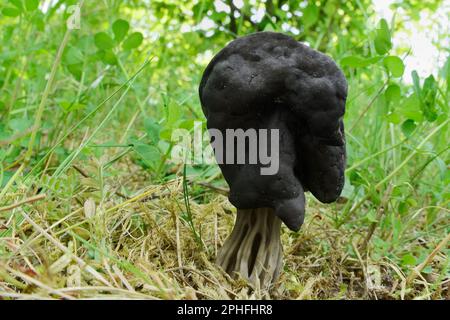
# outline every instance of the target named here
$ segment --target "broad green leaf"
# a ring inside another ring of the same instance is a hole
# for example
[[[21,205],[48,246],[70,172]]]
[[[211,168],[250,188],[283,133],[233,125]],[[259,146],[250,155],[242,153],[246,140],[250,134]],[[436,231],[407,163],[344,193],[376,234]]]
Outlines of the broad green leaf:
[[[33,121],[27,118],[16,118],[9,121],[9,126],[13,131],[18,132],[22,132],[26,130],[32,126]]]
[[[19,9],[11,7],[6,7],[2,9],[2,14],[9,17],[16,17],[20,15],[21,11]]]
[[[389,28],[387,23],[385,19],[381,19],[379,25],[379,27],[376,31],[374,42],[375,48],[377,53],[381,55],[383,55],[389,51],[392,47],[391,36]]]
[[[400,77],[403,75],[405,66],[404,65],[403,61],[397,56],[388,56],[384,58],[383,63],[385,66],[394,77]]]
[[[22,0],[9,0],[9,2],[15,6],[21,11],[23,11],[23,5]]]
[[[304,9],[303,14],[303,21],[305,28],[307,28],[315,24],[317,21],[319,17],[319,8],[313,3],[311,3]]]
[[[45,29],[44,15],[39,11],[36,13],[35,13],[32,19],[32,23],[36,26],[37,30],[42,31],[46,30]]]
[[[421,93],[421,99],[423,106],[424,115],[427,120],[431,122],[435,121],[437,118],[436,103],[437,87],[436,82],[432,74],[425,79]]]
[[[139,47],[143,41],[143,37],[142,33],[138,32],[134,32],[129,36],[127,38],[123,43],[123,48],[126,50],[130,50]]]
[[[71,64],[67,65],[67,68],[71,74],[75,76],[75,78],[79,80],[81,78],[83,70],[83,63],[77,63],[75,64]]]
[[[39,0],[25,0],[25,7],[27,11],[33,11],[37,9],[39,5]]]
[[[418,74],[416,70],[413,70],[411,73],[412,78],[415,92],[416,92],[417,96],[419,96],[420,98],[421,92],[420,80]]]
[[[394,112],[390,113],[386,116],[387,121],[391,123],[398,124],[401,122],[401,119],[399,114]]]
[[[153,144],[157,144],[159,140],[161,128],[160,126],[154,119],[150,118],[145,118],[144,121],[144,126],[148,136]]]
[[[139,143],[136,142],[133,146],[133,148],[147,166],[153,169],[155,169],[157,165],[161,160],[162,155],[158,148],[152,145],[148,145],[141,142]]]
[[[417,265],[416,264],[416,259],[411,253],[407,253],[402,257],[402,261],[401,262],[403,266]]]
[[[76,47],[74,47],[72,46],[67,49],[64,56],[64,62],[67,64],[77,64],[83,62],[83,55],[81,51]]]
[[[414,93],[405,99],[398,111],[405,117],[408,119],[414,120],[415,122],[419,122],[423,121],[423,115],[420,104],[420,101],[417,95],[417,94]]]
[[[99,49],[108,50],[108,49],[112,49],[114,46],[114,42],[110,36],[104,32],[100,32],[100,33],[95,34],[94,38],[95,44]]]
[[[424,116],[428,121],[432,122],[436,120],[438,116],[436,108],[436,103],[437,87],[436,82],[433,76],[431,75],[425,79],[422,89],[420,85],[420,80],[418,75],[415,69],[411,74],[412,76],[415,94],[418,96],[421,110]]]
[[[104,50],[100,53],[100,57],[102,61],[108,64],[112,65],[116,65],[118,61],[116,55],[110,50]]]
[[[401,91],[400,86],[399,86],[396,84],[391,84],[386,88],[385,93],[385,97],[387,102],[397,102],[400,100],[401,96]]]
[[[117,42],[121,42],[125,37],[128,32],[129,28],[129,23],[125,20],[121,19],[117,19],[113,24],[112,27],[114,35],[114,37]]]
[[[357,56],[348,56],[343,58],[342,58],[340,62],[341,66],[347,66],[356,68],[359,67],[364,67],[368,66],[377,62],[382,58],[379,56],[368,58],[364,58]]]
[[[407,137],[408,137],[412,134],[416,127],[416,125],[414,121],[410,119],[409,119],[404,122],[403,123],[401,127],[402,131],[405,135]]]

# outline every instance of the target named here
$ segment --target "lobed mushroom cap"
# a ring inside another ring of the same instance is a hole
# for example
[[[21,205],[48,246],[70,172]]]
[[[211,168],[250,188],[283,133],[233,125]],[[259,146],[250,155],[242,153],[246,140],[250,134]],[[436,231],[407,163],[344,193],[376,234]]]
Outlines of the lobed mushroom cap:
[[[279,157],[279,172],[273,175],[265,176],[260,173],[261,164],[219,164],[226,180],[230,186],[230,200],[237,208],[244,209],[264,207],[271,207],[284,223],[292,230],[298,230],[303,222],[305,203],[304,192],[308,190],[321,202],[331,202],[337,199],[344,185],[345,151],[345,138],[342,118],[344,114],[347,91],[347,82],[342,72],[331,58],[307,46],[284,34],[269,32],[259,32],[232,41],[214,57],[205,70],[200,85],[199,91],[202,108],[207,120],[207,127],[224,131],[228,129],[271,128],[280,130]]]

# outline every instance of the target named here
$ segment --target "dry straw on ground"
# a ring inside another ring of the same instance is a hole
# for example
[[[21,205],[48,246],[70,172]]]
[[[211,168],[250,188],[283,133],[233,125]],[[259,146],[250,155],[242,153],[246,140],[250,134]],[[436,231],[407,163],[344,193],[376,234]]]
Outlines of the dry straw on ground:
[[[445,298],[448,294],[449,280],[430,275],[426,278],[419,273],[408,281],[401,268],[387,258],[375,262],[370,259],[370,243],[363,246],[368,230],[359,230],[346,226],[338,228],[331,218],[343,205],[323,206],[310,198],[306,222],[299,233],[292,233],[283,226],[282,237],[285,264],[282,275],[271,292],[254,291],[242,280],[232,280],[214,265],[216,252],[230,232],[234,222],[235,211],[220,188],[206,188],[203,183],[189,185],[201,191],[190,194],[189,204],[193,223],[186,214],[186,204],[183,197],[183,181],[181,176],[161,185],[148,185],[148,178],[131,165],[110,177],[95,178],[97,169],[93,163],[83,168],[81,164],[70,170],[55,188],[58,192],[32,198],[26,186],[7,196],[9,203],[17,204],[4,209],[9,212],[0,223],[0,298],[37,299],[229,299],[269,298],[274,299],[356,299]],[[438,250],[428,263],[443,264],[446,257]],[[129,191],[129,196],[123,194],[124,189]]]

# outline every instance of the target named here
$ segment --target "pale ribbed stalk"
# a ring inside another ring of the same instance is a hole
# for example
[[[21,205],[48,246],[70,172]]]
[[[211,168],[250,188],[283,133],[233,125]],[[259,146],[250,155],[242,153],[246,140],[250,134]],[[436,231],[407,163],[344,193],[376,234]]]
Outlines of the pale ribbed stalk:
[[[282,257],[283,251],[280,236],[281,220],[274,214],[274,210],[269,208],[259,208],[257,209],[244,210],[238,209],[235,225],[233,231],[218,252],[216,262],[224,271],[233,276],[239,274],[242,278],[246,279],[257,288],[268,289],[279,276],[282,266]]]

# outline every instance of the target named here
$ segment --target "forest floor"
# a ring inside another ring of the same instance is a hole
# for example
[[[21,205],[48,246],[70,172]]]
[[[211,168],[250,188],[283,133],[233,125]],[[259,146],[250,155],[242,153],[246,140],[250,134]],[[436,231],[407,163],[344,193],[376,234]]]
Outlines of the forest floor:
[[[388,257],[373,258],[369,238],[368,245],[363,244],[370,233],[378,230],[359,229],[350,222],[338,227],[333,219],[344,204],[322,205],[309,196],[305,223],[297,234],[282,226],[282,241],[284,248],[284,270],[273,288],[268,292],[252,290],[243,279],[233,280],[216,267],[214,262],[217,251],[231,231],[234,223],[235,210],[221,191],[203,187],[185,203],[182,176],[160,185],[148,185],[148,179],[142,168],[125,161],[108,176],[99,175],[98,164],[94,161],[83,167],[81,163],[71,168],[58,185],[60,197],[40,196],[12,209],[9,221],[0,221],[2,240],[0,248],[3,259],[0,268],[0,298],[54,298],[58,299],[97,298],[202,299],[243,299],[256,298],[291,299],[450,299],[449,280],[445,278],[448,257],[433,248],[428,248],[425,243],[421,244],[431,257],[429,263],[443,266],[440,273],[414,273],[413,267],[407,272]],[[23,194],[15,194],[13,198],[21,198],[29,192],[29,186],[22,186]],[[184,215],[186,203],[190,209]],[[122,190],[130,190],[128,197]],[[195,188],[194,184],[189,184],[188,189]]]

